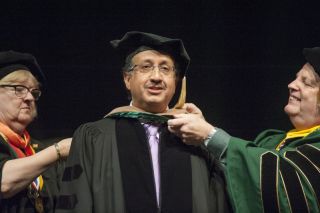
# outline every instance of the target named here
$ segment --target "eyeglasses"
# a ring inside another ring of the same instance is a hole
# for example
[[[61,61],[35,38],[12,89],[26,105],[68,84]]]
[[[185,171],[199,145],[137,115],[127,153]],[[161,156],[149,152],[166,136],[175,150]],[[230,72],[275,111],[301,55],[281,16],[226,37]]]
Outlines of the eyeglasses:
[[[155,67],[157,67],[161,74],[168,75],[170,75],[174,73],[175,69],[173,66],[167,65],[166,64],[162,65],[154,66],[156,65],[146,64],[141,64],[137,65],[133,65],[129,70],[130,71],[132,71],[136,69],[141,73],[147,74],[148,73],[152,73],[150,72],[154,71]]]
[[[41,95],[41,91],[38,89],[29,89],[28,87],[21,85],[0,85],[0,87],[5,88],[5,87],[14,88],[15,92],[15,95],[20,98],[25,98],[28,92],[30,92],[32,96],[33,96],[36,101],[39,100],[39,99]]]

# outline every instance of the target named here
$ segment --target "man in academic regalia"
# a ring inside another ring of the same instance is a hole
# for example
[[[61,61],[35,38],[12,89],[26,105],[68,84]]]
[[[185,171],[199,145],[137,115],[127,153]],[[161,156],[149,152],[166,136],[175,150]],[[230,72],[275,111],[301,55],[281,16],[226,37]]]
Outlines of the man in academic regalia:
[[[162,37],[154,34],[133,31],[126,33],[122,39],[110,41],[125,64],[123,68],[123,81],[132,98],[130,106],[120,107],[113,110],[102,120],[82,125],[75,132],[71,149],[62,180],[60,197],[56,212],[117,212],[147,213],[166,212],[196,213],[217,212],[227,212],[228,208],[225,197],[224,183],[219,164],[203,147],[191,147],[182,143],[179,138],[168,131],[166,121],[175,114],[187,112],[182,108],[185,97],[185,79],[183,80],[180,98],[174,109],[169,109],[168,105],[174,95],[177,83],[184,77],[190,60],[181,40]]]
[[[194,104],[187,104],[187,109],[191,114],[174,115],[175,119],[168,120],[169,130],[173,133],[181,136],[185,143],[194,145],[205,144],[212,153],[226,163],[227,186],[235,212],[313,212],[320,212],[320,99],[320,47],[305,48],[303,52],[307,62],[296,75],[296,79],[288,85],[289,91],[288,103],[284,109],[295,129],[288,132],[276,130],[266,130],[259,134],[254,141],[248,141],[231,136],[221,129],[214,127],[203,119],[201,112]]]

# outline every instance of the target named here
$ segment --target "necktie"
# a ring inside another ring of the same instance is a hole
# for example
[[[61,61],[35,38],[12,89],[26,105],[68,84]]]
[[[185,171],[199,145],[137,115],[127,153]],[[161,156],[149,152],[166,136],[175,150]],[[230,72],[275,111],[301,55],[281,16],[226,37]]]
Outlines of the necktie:
[[[158,132],[159,126],[158,126],[151,124],[145,123],[147,124],[143,124],[143,125],[145,129],[149,144],[152,160],[152,161],[154,176],[156,190],[157,202],[159,206],[159,190],[160,180],[158,155],[159,141],[159,134]]]

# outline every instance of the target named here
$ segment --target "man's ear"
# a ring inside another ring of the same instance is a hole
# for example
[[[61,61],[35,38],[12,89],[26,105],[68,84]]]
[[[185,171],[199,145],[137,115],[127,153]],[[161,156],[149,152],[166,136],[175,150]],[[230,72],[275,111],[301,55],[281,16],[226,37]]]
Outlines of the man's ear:
[[[125,85],[128,91],[129,89],[130,91],[130,81],[132,76],[131,73],[125,72],[123,74],[123,78]]]

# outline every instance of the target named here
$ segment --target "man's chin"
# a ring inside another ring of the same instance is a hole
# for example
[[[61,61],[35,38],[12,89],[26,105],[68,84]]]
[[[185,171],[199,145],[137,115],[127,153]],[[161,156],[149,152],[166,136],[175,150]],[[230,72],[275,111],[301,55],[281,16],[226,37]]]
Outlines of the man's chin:
[[[156,113],[160,113],[164,112],[167,108],[168,105],[163,103],[164,102],[151,101],[149,103],[148,101],[147,107],[149,112]]]
[[[146,104],[147,103],[150,105],[161,105],[165,103],[163,102],[165,102],[163,97],[157,96],[150,96],[152,97],[148,97],[146,100]]]

